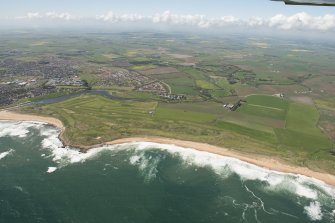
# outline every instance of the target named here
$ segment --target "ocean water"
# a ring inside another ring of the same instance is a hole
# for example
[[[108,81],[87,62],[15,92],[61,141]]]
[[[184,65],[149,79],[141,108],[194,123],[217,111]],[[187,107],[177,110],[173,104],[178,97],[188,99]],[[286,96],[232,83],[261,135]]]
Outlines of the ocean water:
[[[335,189],[317,180],[301,176],[271,171],[230,158],[170,145],[163,145],[151,143],[134,143],[97,148],[81,154],[77,149],[64,148],[58,137],[58,130],[42,123],[24,122],[0,122],[0,223],[33,222],[76,222],[80,223],[129,222],[144,223],[157,222],[188,222],[215,222],[226,223],[251,222],[276,223],[335,222]]]

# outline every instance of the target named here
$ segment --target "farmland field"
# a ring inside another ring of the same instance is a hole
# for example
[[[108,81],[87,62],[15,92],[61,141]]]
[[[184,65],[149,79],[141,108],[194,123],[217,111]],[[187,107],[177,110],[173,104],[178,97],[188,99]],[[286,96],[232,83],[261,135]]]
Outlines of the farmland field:
[[[196,80],[196,83],[198,87],[204,89],[213,90],[217,88],[215,85],[207,81],[203,80]]]
[[[13,34],[0,37],[0,40],[7,46],[1,45],[0,60],[4,63],[0,68],[0,87],[4,90],[17,92],[14,97],[8,97],[7,93],[2,93],[0,102],[10,102],[5,107],[30,101],[34,102],[78,91],[103,90],[119,99],[113,99],[90,95],[84,95],[59,103],[21,108],[23,112],[53,116],[62,120],[67,128],[63,138],[72,144],[86,146],[124,137],[150,135],[198,141],[223,146],[248,153],[270,154],[296,164],[314,166],[317,160],[322,159],[322,168],[330,170],[335,157],[332,152],[332,142],[335,138],[334,71],[335,48],[330,44],[325,45],[321,43],[309,44],[292,39],[254,37],[250,39],[245,36],[227,35],[218,37],[207,35],[191,35],[179,33],[125,33],[107,34],[90,33],[75,38],[69,34],[60,38],[56,35]],[[224,104],[235,105],[241,99],[243,104],[235,111],[230,111]],[[24,75],[11,68],[13,64],[21,69],[26,69]],[[21,82],[27,82],[29,86],[13,88]],[[83,80],[83,86],[70,86]],[[55,82],[55,86],[47,86],[48,81]]]
[[[267,117],[276,119],[281,120],[285,120],[287,111],[288,111],[289,103],[287,100],[271,96],[259,95],[253,95],[255,96],[250,96],[246,98],[247,102],[239,111],[243,113],[244,113],[257,116]]]
[[[305,159],[311,154],[322,151],[326,152],[331,147],[331,141],[316,127],[319,116],[315,107],[295,102],[291,102],[284,99],[272,96],[254,95],[245,98],[245,102],[237,112],[233,112],[226,109],[221,104],[214,102],[169,103],[150,101],[145,102],[123,101],[116,101],[101,97],[85,95],[59,103],[36,108],[26,108],[25,112],[36,113],[51,116],[61,119],[67,128],[63,136],[65,140],[80,146],[95,144],[123,137],[151,135],[205,142],[210,142],[217,145],[238,149],[244,151],[246,147],[250,153],[250,143],[257,147],[256,151],[266,151],[271,154],[277,154],[280,147],[280,154],[295,163],[294,157],[288,157],[292,153],[297,154],[296,158]]]
[[[176,73],[180,72],[176,69],[171,67],[158,67],[160,68],[155,68],[146,70],[139,72],[145,75],[154,75],[165,74]]]

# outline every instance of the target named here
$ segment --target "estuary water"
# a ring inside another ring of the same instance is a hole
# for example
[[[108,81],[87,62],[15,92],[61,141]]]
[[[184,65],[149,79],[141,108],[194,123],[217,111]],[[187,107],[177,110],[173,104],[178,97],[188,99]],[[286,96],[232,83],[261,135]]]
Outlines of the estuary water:
[[[0,223],[54,222],[103,223],[107,222],[120,223],[126,222],[147,223],[210,222],[231,223],[245,222],[252,223],[295,223],[318,222],[330,223],[335,222],[335,188],[327,185],[320,181],[306,177],[267,170],[235,159],[175,146],[150,143],[134,143],[96,148],[84,153],[72,148],[64,148],[58,137],[59,131],[46,124],[30,122],[6,122],[0,122]]]

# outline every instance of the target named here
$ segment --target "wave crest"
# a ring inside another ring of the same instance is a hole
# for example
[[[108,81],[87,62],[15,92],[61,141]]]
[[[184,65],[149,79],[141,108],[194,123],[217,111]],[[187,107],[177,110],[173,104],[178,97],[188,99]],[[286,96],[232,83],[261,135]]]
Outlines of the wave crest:
[[[304,209],[307,214],[312,221],[318,221],[322,220],[323,215],[322,213],[321,204],[317,201],[313,202],[311,202],[310,205],[305,207]]]
[[[146,181],[149,182],[156,177],[158,170],[156,169],[163,157],[157,156],[149,156],[144,152],[155,150],[163,151],[177,157],[186,165],[193,165],[211,168],[215,173],[225,179],[233,174],[238,175],[242,181],[257,180],[263,182],[265,189],[272,192],[278,190],[284,190],[297,195],[312,202],[322,198],[328,197],[335,198],[335,188],[328,185],[321,181],[301,175],[283,173],[266,169],[232,158],[195,150],[190,148],[183,148],[173,145],[168,145],[146,142],[130,143],[119,145],[110,145],[92,149],[83,154],[77,149],[63,146],[62,142],[58,138],[60,131],[56,129],[41,123],[21,122],[16,123],[10,122],[0,124],[0,135],[5,133],[4,126],[9,126],[10,130],[6,130],[6,134],[19,136],[19,137],[27,135],[31,127],[40,129],[40,133],[43,138],[42,143],[42,147],[49,150],[51,155],[44,158],[52,158],[53,161],[58,164],[57,168],[76,163],[84,162],[89,159],[92,159],[99,156],[102,151],[111,151],[128,150],[132,152],[129,162],[132,165],[138,167]],[[310,210],[316,210],[317,205],[315,205],[308,209],[307,208],[306,213]],[[19,130],[17,134],[13,132]]]
[[[22,138],[26,137],[29,132],[29,129],[33,127],[35,128],[39,128],[43,126],[45,123],[37,122],[30,122],[26,121],[22,122],[10,121],[0,121],[0,137],[9,136]]]
[[[15,150],[11,149],[5,152],[0,153],[0,160],[3,159],[9,155],[13,154],[15,152],[13,151]]]

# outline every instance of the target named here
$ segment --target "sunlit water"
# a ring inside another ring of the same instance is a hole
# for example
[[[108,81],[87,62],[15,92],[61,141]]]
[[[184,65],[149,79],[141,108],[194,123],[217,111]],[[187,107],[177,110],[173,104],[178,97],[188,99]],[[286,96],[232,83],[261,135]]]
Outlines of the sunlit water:
[[[319,181],[301,176],[285,174],[264,169],[234,159],[174,146],[149,143],[134,143],[93,149],[84,154],[76,150],[62,147],[62,143],[58,139],[58,131],[52,127],[40,123],[24,122],[0,122],[0,222],[8,223],[17,222],[81,222],[137,222],[175,222],[218,222],[222,223],[253,222],[273,223],[310,222],[335,222],[335,189]]]

